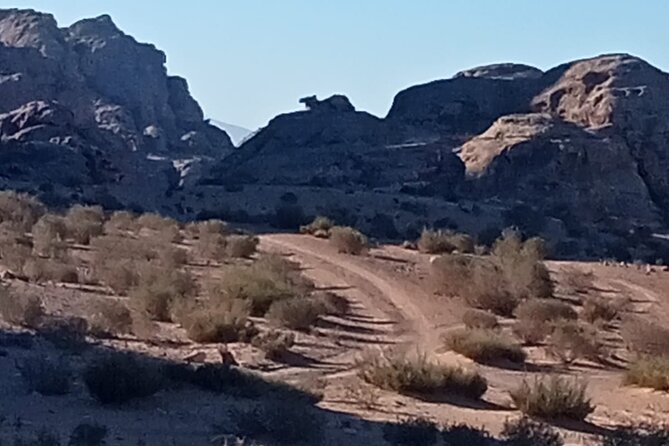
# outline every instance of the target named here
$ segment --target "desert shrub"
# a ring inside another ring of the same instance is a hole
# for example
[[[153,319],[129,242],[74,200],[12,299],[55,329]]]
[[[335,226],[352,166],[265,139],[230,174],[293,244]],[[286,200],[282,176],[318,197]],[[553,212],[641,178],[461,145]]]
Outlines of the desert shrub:
[[[267,359],[278,361],[283,361],[295,343],[295,335],[291,333],[272,330],[253,337],[252,345],[262,351]]]
[[[329,234],[330,229],[335,226],[334,222],[330,218],[322,216],[317,216],[310,224],[301,226],[299,231],[304,234],[309,234],[314,235],[318,233],[322,233]]]
[[[564,272],[563,282],[569,292],[578,293],[586,293],[593,288],[595,277],[593,271],[585,271],[575,268],[571,268]]]
[[[317,300],[306,297],[295,297],[290,299],[280,300],[272,303],[266,315],[269,321],[273,324],[278,326],[301,331],[308,331],[326,311],[323,305]]]
[[[303,443],[308,444],[320,444],[323,434],[324,419],[313,408],[303,402],[272,400],[246,409],[234,409],[230,411],[229,417],[234,427],[234,433],[253,440],[271,442],[272,444],[291,445]]]
[[[137,217],[132,212],[126,211],[115,211],[110,215],[108,220],[104,224],[104,232],[107,234],[118,234],[118,233],[134,231],[137,229]]]
[[[541,244],[540,239],[531,239],[524,242],[517,232],[506,230],[500,239],[495,242],[492,253],[506,280],[510,293],[520,299],[535,298],[546,298],[552,296],[554,287],[547,268],[541,263],[543,253],[539,246]]]
[[[150,319],[157,321],[172,321],[172,309],[176,302],[193,296],[197,291],[197,285],[193,277],[189,272],[171,268],[156,267],[149,264],[140,270],[138,283],[130,292],[130,296],[142,312],[146,314]]]
[[[213,234],[225,236],[230,234],[231,230],[225,222],[219,219],[211,219],[192,223],[187,224],[185,229],[187,234],[191,237],[196,239],[206,234]]]
[[[67,228],[62,217],[46,214],[39,219],[32,228],[33,244],[33,252],[39,256],[52,257],[56,258],[62,256],[66,248],[64,241],[67,235]]]
[[[489,313],[485,311],[474,309],[469,309],[463,314],[462,320],[466,327],[470,329],[493,329],[498,327],[498,323],[497,319],[494,315]]]
[[[442,430],[442,437],[446,446],[458,446],[462,445],[473,446],[489,446],[492,438],[488,431],[482,428],[475,428],[465,424],[453,424],[455,425],[445,426]]]
[[[322,307],[324,314],[333,315],[339,315],[339,316],[347,314],[350,310],[350,305],[348,300],[343,296],[327,291],[319,291],[312,294],[312,298]]]
[[[229,268],[225,273],[221,283],[215,283],[210,287],[209,295],[214,298],[228,298],[248,300],[251,304],[251,316],[264,316],[273,302],[306,295],[312,290],[313,284],[307,280],[286,261],[280,261],[276,258],[269,259],[262,258],[250,266],[237,266]]]
[[[434,445],[437,441],[437,436],[439,432],[439,428],[433,421],[420,417],[400,420],[396,423],[385,423],[383,427],[383,437],[388,443],[398,446],[413,446],[417,445],[426,446]]]
[[[661,391],[669,391],[669,358],[665,357],[645,357],[636,360],[630,364],[628,369],[625,373],[623,383],[626,385],[636,385],[642,387],[646,387]]]
[[[344,253],[356,255],[362,254],[368,248],[368,241],[366,236],[356,229],[349,227],[335,226],[330,229],[330,243],[336,248],[339,253]]]
[[[208,261],[210,260],[218,262],[224,261],[227,257],[227,250],[226,250],[228,242],[227,237],[221,234],[211,233],[201,233],[197,241],[194,246],[194,252],[200,257]]]
[[[155,231],[153,235],[158,243],[165,245],[173,243],[177,243],[182,242],[183,238],[180,227],[176,222],[171,225],[165,226]]]
[[[175,227],[179,227],[178,221],[177,223],[176,220],[153,213],[142,213],[137,219],[137,224],[139,227],[149,229],[155,231],[160,231],[164,229],[170,229]]]
[[[509,392],[512,400],[518,409],[526,415],[546,419],[569,419],[581,421],[595,409],[587,395],[587,383],[568,379],[557,376],[551,376],[547,378],[535,379],[533,383],[523,381],[519,387]]]
[[[32,227],[45,212],[45,206],[36,198],[24,193],[18,193],[14,191],[0,191],[0,222],[4,223],[6,222],[14,224],[18,228],[25,232],[29,231]]]
[[[136,286],[139,280],[139,276],[136,263],[130,260],[123,260],[117,261],[109,260],[95,266],[95,275],[99,281],[111,288],[114,293],[125,296],[132,287]]]
[[[246,235],[231,235],[227,237],[226,250],[226,255],[230,257],[239,258],[247,258],[255,254],[259,240],[256,236]]]
[[[91,333],[101,336],[115,336],[131,333],[133,328],[133,318],[130,310],[121,302],[106,299],[96,301],[91,307],[89,321]]]
[[[649,320],[639,317],[628,317],[623,320],[621,327],[621,334],[624,342],[628,349],[640,354],[659,356],[669,355],[669,329]]]
[[[37,392],[43,395],[62,395],[67,394],[70,390],[73,378],[73,372],[68,363],[64,360],[54,361],[41,356],[34,356],[22,360],[16,363],[16,366],[29,391],[33,392]]]
[[[43,319],[38,328],[38,333],[57,348],[74,352],[79,352],[88,346],[86,338],[89,328],[87,320],[76,316],[48,316]]]
[[[94,423],[81,423],[74,428],[70,435],[69,439],[68,446],[103,446],[106,444],[105,440],[108,434],[108,430],[106,426],[101,425]]]
[[[370,354],[361,359],[358,364],[360,377],[365,381],[380,388],[406,394],[414,394],[428,397],[443,394],[453,394],[476,399],[481,397],[487,389],[487,383],[484,377],[473,370],[430,362],[425,355],[419,355],[412,357],[406,354],[391,352],[380,352],[376,354]]]
[[[452,331],[445,336],[445,343],[447,347],[453,351],[471,359],[479,363],[488,364],[493,364],[506,361],[514,363],[523,363],[526,358],[526,354],[520,346],[509,340],[499,333],[491,330],[475,329],[461,329]]]
[[[0,316],[6,323],[32,328],[37,328],[45,316],[44,308],[41,299],[36,296],[20,296],[12,292],[5,286],[0,286]]]
[[[158,368],[146,361],[141,361],[137,358],[129,354],[114,353],[102,358],[97,359],[88,364],[83,373],[83,380],[90,394],[101,404],[121,404],[133,399],[149,397],[161,389],[163,384],[163,377]]]
[[[601,446],[664,446],[669,444],[669,430],[666,425],[635,424],[631,426],[619,427],[612,432],[605,435],[601,440]]]
[[[581,316],[584,320],[591,323],[602,322],[609,322],[617,317],[621,310],[622,304],[609,299],[605,299],[600,297],[589,297],[584,300]]]
[[[103,209],[98,206],[87,206],[75,205],[68,210],[64,219],[69,235],[78,243],[86,245],[90,243],[91,238],[99,236],[104,233],[104,223],[105,219]]]
[[[507,445],[512,446],[562,446],[564,443],[559,433],[549,425],[525,417],[515,421],[505,421],[501,436]]]
[[[23,269],[25,276],[32,281],[39,283],[47,281],[51,281],[65,283],[79,283],[79,276],[76,266],[67,263],[68,259],[63,259],[59,260],[36,258],[26,262]]]
[[[434,254],[451,253],[454,251],[461,253],[474,253],[474,241],[468,234],[454,233],[451,231],[435,230],[431,230],[424,228],[417,243],[417,247],[421,252]]]
[[[519,338],[524,344],[529,346],[541,344],[551,333],[553,329],[553,323],[549,321],[543,321],[519,319],[512,325],[512,330],[515,336]]]
[[[4,266],[15,274],[22,275],[25,265],[33,258],[32,253],[32,242],[23,236],[9,233],[0,235],[0,257]]]
[[[177,268],[184,265],[188,263],[188,252],[184,249],[168,245],[164,246],[161,246],[156,250],[157,260],[163,267],[168,268]]]
[[[596,330],[591,327],[585,327],[573,321],[558,321],[555,326],[550,336],[548,349],[548,353],[552,356],[558,358],[563,364],[570,364],[577,360],[582,358],[596,361],[600,361],[603,351],[603,347],[598,338]]]
[[[242,341],[248,341],[255,335],[256,331],[249,319],[250,309],[248,302],[242,300],[231,299],[218,302],[214,305],[202,305],[185,312],[178,318],[190,339],[196,342],[218,342],[222,343]]]
[[[576,320],[578,316],[575,310],[568,304],[561,301],[549,299],[544,299],[540,300],[529,300],[520,304],[516,310],[515,314],[518,319],[525,321],[530,321],[532,320],[539,321]]]

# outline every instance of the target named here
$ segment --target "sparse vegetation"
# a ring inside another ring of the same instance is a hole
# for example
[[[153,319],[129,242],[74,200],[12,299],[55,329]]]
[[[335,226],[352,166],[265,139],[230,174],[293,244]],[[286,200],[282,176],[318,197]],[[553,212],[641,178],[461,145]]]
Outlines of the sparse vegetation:
[[[227,237],[226,249],[226,253],[229,257],[240,258],[247,258],[255,254],[259,240],[257,237],[248,235],[231,235]]]
[[[595,409],[587,395],[587,383],[556,376],[551,376],[547,378],[537,378],[531,383],[525,381],[517,388],[510,392],[511,398],[518,409],[528,416],[551,420],[556,419],[568,419],[582,421]]]
[[[629,426],[619,427],[614,431],[604,436],[601,442],[601,446],[664,446],[669,444],[669,430],[666,425],[654,425],[641,423]]]
[[[251,344],[262,351],[267,359],[278,361],[283,361],[295,343],[295,335],[291,333],[272,330],[254,337]]]
[[[123,303],[106,299],[97,301],[91,308],[89,317],[90,329],[93,334],[100,336],[116,336],[131,333],[133,328],[133,318],[131,312]]]
[[[73,372],[68,363],[63,359],[56,361],[40,356],[32,356],[16,363],[16,366],[29,391],[33,392],[37,392],[43,395],[63,395],[68,393],[73,379]]]
[[[548,351],[550,355],[555,357],[565,364],[570,364],[581,358],[596,361],[600,361],[603,353],[603,347],[598,338],[597,332],[591,327],[587,327],[579,324],[573,321],[566,321],[562,320],[557,322],[550,336]]]
[[[512,341],[507,339],[501,334],[495,331],[479,329],[461,329],[452,331],[445,336],[445,342],[447,347],[452,350],[479,363],[486,364],[494,364],[506,361],[513,363],[524,363],[526,355],[522,348]]]
[[[142,361],[134,356],[127,354],[114,353],[89,363],[84,370],[83,379],[90,394],[101,404],[121,404],[133,399],[149,397],[161,389],[163,384],[163,376],[156,367],[146,361]]]
[[[442,430],[442,437],[446,446],[457,446],[461,445],[474,446],[489,446],[492,438],[488,431],[482,428],[477,428],[464,424],[454,424],[449,426],[445,426]]]
[[[417,395],[425,397],[433,397],[443,394],[452,394],[477,399],[481,397],[487,389],[487,382],[478,372],[460,367],[444,365],[431,362],[423,354],[412,357],[405,353],[387,352],[366,355],[358,364],[360,377],[365,381],[383,389],[396,391],[405,394]]]
[[[329,237],[329,232],[335,225],[333,221],[330,218],[322,216],[317,216],[310,224],[301,226],[299,231],[304,234],[308,234],[321,237]]]
[[[203,305],[180,313],[183,313],[179,319],[189,338],[196,342],[219,342],[224,343],[242,341],[248,341],[256,334],[256,330],[248,318],[250,313],[249,303],[242,300],[231,299],[218,302],[214,305]]]
[[[669,355],[669,329],[663,327],[658,324],[644,318],[629,316],[623,320],[621,327],[621,335],[628,349],[640,354],[655,356],[664,356]]]
[[[11,191],[0,191],[0,223],[8,223],[14,226],[18,229],[27,233],[45,212],[45,206],[37,199],[28,194]]]
[[[434,445],[437,441],[439,431],[439,427],[432,421],[426,418],[419,417],[400,420],[396,423],[386,423],[383,427],[383,437],[388,443],[398,446],[416,446],[414,445],[429,446]]]
[[[330,243],[336,248],[339,253],[358,255],[362,254],[368,248],[368,241],[366,236],[356,229],[349,227],[335,226],[330,229]]]
[[[559,433],[549,425],[525,417],[515,421],[506,421],[500,436],[508,446],[562,446],[564,443]]]
[[[474,309],[469,309],[463,314],[462,320],[466,327],[470,329],[494,329],[498,327],[498,322],[496,317],[492,314],[488,312],[480,310]]]
[[[437,230],[432,230],[425,228],[422,232],[417,244],[419,251],[426,253],[436,254],[451,253],[455,251],[462,253],[474,253],[474,239],[467,234],[455,233],[451,231]]]
[[[197,285],[191,274],[185,271],[167,268],[155,267],[148,265],[140,271],[138,284],[130,292],[131,297],[135,302],[139,309],[151,319],[157,321],[171,321],[173,315],[172,310],[174,305],[178,302],[193,296],[197,290]]]
[[[517,320],[513,327],[514,334],[524,341],[527,345],[534,345],[544,341],[547,336],[553,331],[555,323],[562,320],[574,321],[578,316],[574,309],[568,304],[557,300],[547,299],[526,300],[517,308],[515,312]]]
[[[102,208],[98,206],[87,206],[75,205],[68,210],[64,220],[69,234],[76,243],[88,245],[93,237],[99,236],[103,234],[105,217]]]
[[[625,385],[634,385],[642,387],[646,387],[665,392],[669,391],[669,358],[665,356],[659,357],[646,357],[638,359],[630,364],[628,369],[625,374],[623,381]]]
[[[269,321],[278,326],[301,331],[308,331],[317,322],[320,317],[326,313],[326,309],[321,302],[315,299],[300,296],[288,299],[280,300],[272,303],[266,315]]]
[[[0,317],[6,322],[10,324],[32,328],[37,328],[44,318],[45,314],[43,305],[41,299],[35,296],[20,296],[10,291],[8,287],[4,286],[0,286]]]
[[[62,217],[48,214],[42,216],[32,228],[33,244],[33,252],[38,256],[57,258],[62,257],[66,247],[64,242],[67,236],[67,228]]]
[[[608,323],[615,319],[620,313],[623,304],[619,301],[618,302],[600,297],[589,297],[584,300],[581,316],[586,322],[593,323],[601,322]]]

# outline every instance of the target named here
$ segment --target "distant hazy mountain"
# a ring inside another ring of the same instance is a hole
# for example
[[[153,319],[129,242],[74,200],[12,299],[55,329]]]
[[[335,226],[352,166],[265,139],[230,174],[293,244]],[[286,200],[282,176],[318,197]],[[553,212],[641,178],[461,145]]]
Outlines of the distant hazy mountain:
[[[230,137],[232,141],[235,146],[239,146],[253,131],[242,127],[220,121],[212,119],[210,123],[220,128],[226,132]]]

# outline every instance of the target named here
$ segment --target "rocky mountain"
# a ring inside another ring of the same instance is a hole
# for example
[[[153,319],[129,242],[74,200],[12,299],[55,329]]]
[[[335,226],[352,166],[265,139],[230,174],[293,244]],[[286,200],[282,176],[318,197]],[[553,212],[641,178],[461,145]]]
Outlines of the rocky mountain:
[[[150,44],[139,43],[118,29],[107,15],[59,28],[51,15],[28,10],[0,10],[0,187],[32,191],[54,206],[78,201],[101,203],[109,208],[122,207],[156,211],[186,219],[216,216],[233,220],[292,228],[315,215],[324,214],[383,238],[411,238],[424,226],[445,227],[481,234],[482,240],[511,224],[549,238],[557,255],[656,259],[669,257],[669,251],[653,233],[666,233],[669,213],[669,76],[640,59],[626,54],[606,55],[564,64],[547,71],[520,64],[497,64],[464,70],[449,78],[411,87],[397,94],[388,115],[382,118],[357,110],[345,95],[301,98],[305,110],[277,116],[235,149],[227,133],[205,120],[184,79],[166,74],[165,55]]]
[[[31,185],[41,188],[50,202],[77,200],[103,201],[109,205],[126,206],[132,203],[144,207],[158,207],[165,192],[178,185],[179,174],[172,164],[175,159],[221,158],[233,148],[227,133],[205,121],[200,107],[190,95],[186,79],[167,75],[165,67],[166,55],[151,45],[140,43],[117,28],[109,16],[83,20],[61,29],[51,15],[29,10],[0,10],[0,130],[2,138],[0,181],[6,187],[29,189]]]

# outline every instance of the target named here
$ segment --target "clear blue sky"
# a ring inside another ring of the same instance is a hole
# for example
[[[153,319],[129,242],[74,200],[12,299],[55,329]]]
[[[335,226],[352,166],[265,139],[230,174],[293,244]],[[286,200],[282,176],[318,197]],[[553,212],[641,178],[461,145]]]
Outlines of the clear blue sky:
[[[635,54],[664,69],[669,69],[669,25],[669,1],[660,0],[354,0],[62,0],[0,0],[2,7],[28,7],[53,13],[63,27],[81,18],[109,13],[119,27],[139,40],[153,43],[167,54],[169,72],[187,77],[193,94],[203,107],[207,116],[253,129],[264,124],[277,113],[298,109],[297,98],[311,94],[325,95],[345,93],[356,107],[382,116],[388,111],[395,93],[410,85],[447,77],[462,69],[477,65],[504,61],[523,62],[545,69],[565,61],[610,52],[627,52]]]

